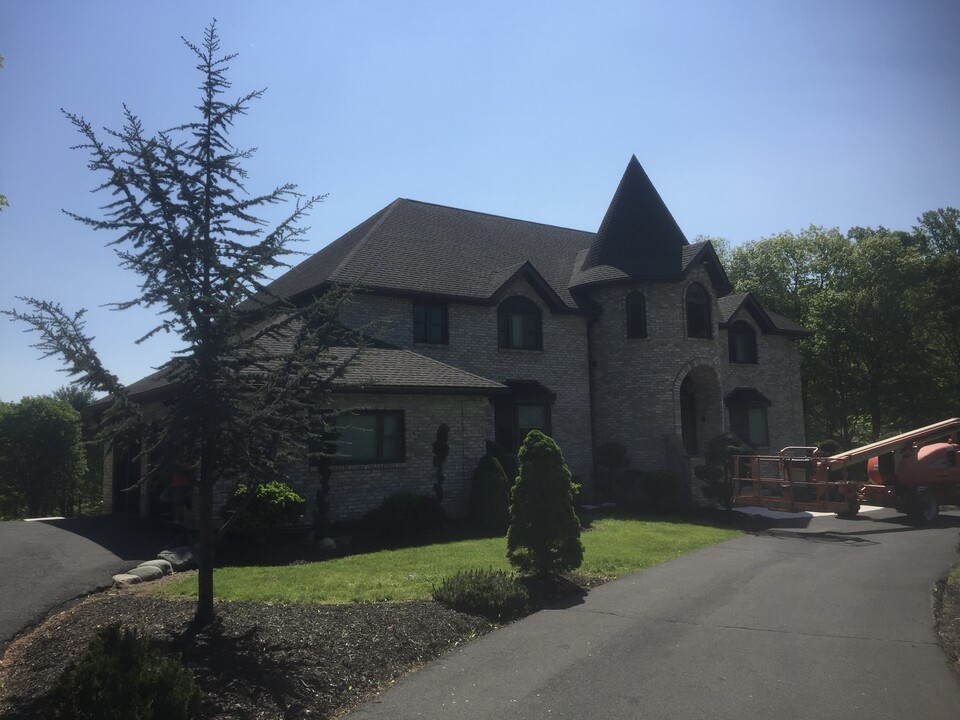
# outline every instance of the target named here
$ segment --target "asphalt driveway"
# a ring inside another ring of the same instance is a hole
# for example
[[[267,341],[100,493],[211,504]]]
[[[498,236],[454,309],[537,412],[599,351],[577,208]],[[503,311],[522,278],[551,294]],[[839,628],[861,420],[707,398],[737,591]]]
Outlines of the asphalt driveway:
[[[22,628],[34,623],[64,603],[95,590],[111,585],[111,576],[156,556],[157,552],[171,544],[176,537],[170,530],[146,527],[139,519],[119,517],[102,516],[59,520],[0,522],[0,656],[11,640]]]
[[[583,601],[566,608],[543,611],[478,640],[426,666],[350,715],[350,720],[425,718],[463,719],[508,718],[700,718],[742,720],[836,718],[955,720],[960,716],[960,683],[939,646],[932,622],[931,588],[941,573],[959,559],[956,551],[960,514],[945,515],[934,527],[916,529],[890,511],[879,511],[850,522],[827,517],[744,536],[592,590]]]

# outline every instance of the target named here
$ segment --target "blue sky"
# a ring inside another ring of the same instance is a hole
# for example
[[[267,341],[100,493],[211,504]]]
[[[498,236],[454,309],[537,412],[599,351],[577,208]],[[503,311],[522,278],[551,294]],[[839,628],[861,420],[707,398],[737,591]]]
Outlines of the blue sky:
[[[107,367],[130,383],[167,358],[177,342],[168,336],[133,345],[153,320],[139,312],[114,313],[99,306],[135,295],[136,278],[118,269],[106,234],[90,231],[62,214],[61,209],[93,215],[108,197],[89,193],[101,179],[86,169],[86,156],[69,148],[80,141],[59,108],[82,114],[96,126],[119,127],[124,102],[154,131],[190,118],[199,76],[180,36],[199,42],[210,19],[217,18],[224,51],[239,53],[230,75],[236,92],[269,88],[232,135],[236,145],[260,148],[248,167],[253,192],[291,181],[308,193],[330,193],[311,218],[307,251],[316,251],[399,196],[585,230],[596,230],[631,154],[636,154],[689,239],[701,234],[724,237],[735,244],[814,224],[845,229],[858,225],[909,229],[923,211],[960,203],[960,3],[943,1],[663,2],[284,2],[127,2],[43,0],[0,0],[0,189],[12,205],[0,211],[0,308],[19,306],[14,296],[29,295],[88,310],[88,329]],[[41,360],[20,326],[0,318],[0,401],[48,392],[67,382],[56,360]]]

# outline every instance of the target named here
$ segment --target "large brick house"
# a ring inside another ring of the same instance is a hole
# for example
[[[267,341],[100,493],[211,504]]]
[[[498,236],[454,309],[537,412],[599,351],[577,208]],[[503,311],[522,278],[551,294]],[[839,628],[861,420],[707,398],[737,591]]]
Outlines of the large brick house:
[[[625,445],[635,469],[672,469],[686,481],[710,437],[731,429],[758,448],[804,444],[798,341],[809,332],[788,319],[764,309],[752,294],[735,294],[710,242],[689,244],[636,158],[631,159],[597,232],[584,232],[403,199],[398,199],[273,282],[272,292],[294,299],[309,296],[334,283],[353,284],[358,290],[341,319],[349,325],[374,327],[380,346],[366,352],[340,385],[343,407],[356,408],[342,442],[343,462],[334,466],[329,497],[333,519],[352,520],[380,503],[385,495],[403,488],[428,494],[433,483],[431,445],[441,422],[450,427],[445,504],[452,515],[464,510],[471,474],[490,439],[514,451],[530,428],[541,428],[558,442],[574,475],[589,486],[594,448],[606,442]],[[312,498],[318,475],[305,464],[290,471],[290,483]],[[104,485],[108,507],[123,480],[110,477]]]

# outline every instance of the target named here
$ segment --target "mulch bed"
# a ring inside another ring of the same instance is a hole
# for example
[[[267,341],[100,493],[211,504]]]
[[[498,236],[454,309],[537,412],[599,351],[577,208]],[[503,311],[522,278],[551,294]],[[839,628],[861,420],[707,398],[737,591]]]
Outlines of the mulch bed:
[[[934,598],[936,626],[942,647],[948,656],[955,670],[960,674],[960,584],[948,582],[945,576],[936,585]]]
[[[42,717],[50,690],[69,662],[81,655],[96,628],[116,622],[135,626],[154,637],[163,648],[181,655],[194,674],[204,696],[201,717],[237,719],[334,717],[412,670],[469,639],[490,631],[494,626],[483,619],[455,612],[433,602],[338,605],[281,605],[254,603],[219,603],[217,623],[198,633],[191,632],[194,603],[161,599],[127,591],[112,591],[96,595],[50,618],[35,630],[11,644],[0,665],[0,717],[11,720]]]

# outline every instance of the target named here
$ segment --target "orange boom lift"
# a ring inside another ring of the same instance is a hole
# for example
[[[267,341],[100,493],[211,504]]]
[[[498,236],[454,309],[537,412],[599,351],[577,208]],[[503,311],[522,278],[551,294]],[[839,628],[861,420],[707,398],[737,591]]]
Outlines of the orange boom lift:
[[[960,418],[953,418],[832,456],[821,456],[816,447],[786,447],[777,456],[736,456],[733,460],[734,504],[738,506],[757,506],[790,512],[805,511],[835,512],[841,517],[854,518],[863,504],[895,508],[907,514],[917,523],[929,523],[937,517],[941,505],[960,504],[960,467],[958,438]]]

